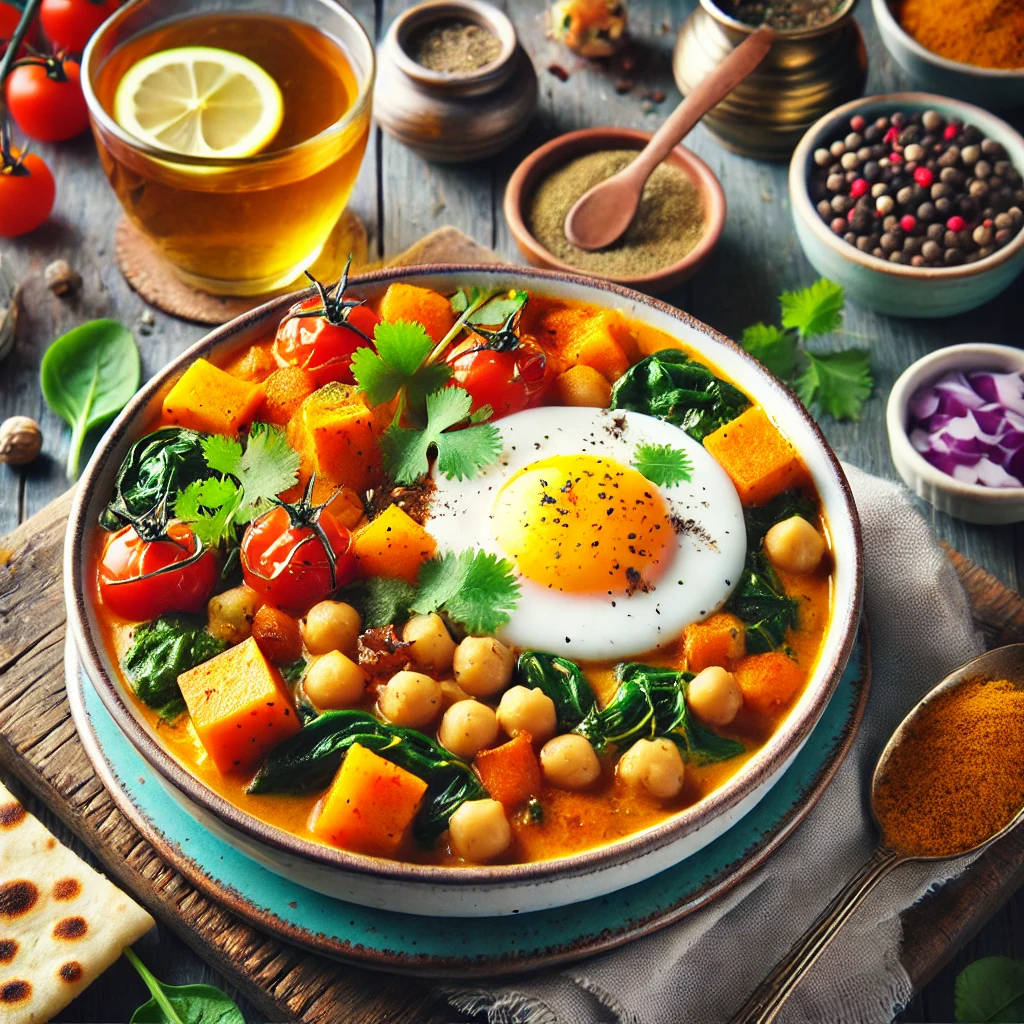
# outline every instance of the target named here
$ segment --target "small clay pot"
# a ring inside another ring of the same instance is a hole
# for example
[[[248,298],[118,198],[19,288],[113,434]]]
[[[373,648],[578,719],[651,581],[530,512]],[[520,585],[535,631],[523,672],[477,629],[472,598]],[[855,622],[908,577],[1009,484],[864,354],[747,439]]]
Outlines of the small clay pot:
[[[511,21],[499,9],[478,0],[430,0],[399,15],[391,25],[378,53],[379,68],[374,101],[374,114],[382,129],[427,159],[442,162],[462,162],[484,158],[500,151],[523,132],[536,110],[538,86],[535,69],[519,42]],[[444,72],[428,69],[414,60],[409,48],[412,39],[431,22],[452,20],[472,22],[491,32],[502,45],[496,60],[470,72]]]

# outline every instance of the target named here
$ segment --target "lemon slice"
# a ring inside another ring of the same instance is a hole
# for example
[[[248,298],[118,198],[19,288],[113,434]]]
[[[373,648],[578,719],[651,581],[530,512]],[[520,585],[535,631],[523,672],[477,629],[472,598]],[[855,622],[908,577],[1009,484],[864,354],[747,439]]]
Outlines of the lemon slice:
[[[277,133],[283,117],[283,97],[274,79],[256,63],[236,53],[213,47],[191,46],[158,51],[136,62],[121,79],[114,98],[114,118],[122,128],[149,145],[181,154],[200,157],[249,157],[265,147]]]

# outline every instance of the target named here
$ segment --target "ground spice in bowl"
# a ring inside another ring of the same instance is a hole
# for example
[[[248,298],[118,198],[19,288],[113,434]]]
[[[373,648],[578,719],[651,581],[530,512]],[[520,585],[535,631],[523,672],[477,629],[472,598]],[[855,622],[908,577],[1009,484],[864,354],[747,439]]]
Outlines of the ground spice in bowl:
[[[779,32],[791,32],[822,27],[833,21],[846,6],[846,0],[739,0],[734,5],[723,7],[723,11],[738,20],[754,26],[769,25]]]
[[[590,188],[621,170],[637,156],[636,150],[595,151],[578,157],[550,174],[539,183],[530,199],[526,220],[528,228],[539,243],[555,258],[580,270],[612,278],[631,278],[649,275],[681,261],[696,247],[706,230],[706,217],[702,195],[698,187],[684,171],[667,162],[658,166],[647,181],[635,219],[620,241],[606,249],[590,252],[573,245],[565,236],[564,221],[571,207]]]
[[[873,801],[885,841],[902,853],[914,856],[950,856],[976,847],[1007,825],[1024,805],[1024,690],[1007,680],[987,681],[979,679],[964,683],[941,694],[923,708],[888,763],[875,788]]]
[[[413,35],[406,48],[410,56],[419,64],[429,70],[451,73],[465,73],[477,70],[493,62],[500,56],[502,48],[500,40],[486,28],[476,23],[458,19],[445,19],[429,23]]]
[[[895,12],[900,25],[923,46],[944,58],[984,68],[1011,70],[1024,68],[1024,2],[1016,0],[900,0]]]

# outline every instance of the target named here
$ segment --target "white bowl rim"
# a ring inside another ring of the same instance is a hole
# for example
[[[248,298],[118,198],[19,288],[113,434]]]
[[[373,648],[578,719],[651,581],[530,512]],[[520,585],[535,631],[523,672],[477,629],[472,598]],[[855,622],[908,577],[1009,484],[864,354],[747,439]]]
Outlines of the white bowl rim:
[[[905,424],[909,402],[915,392],[954,367],[959,356],[964,357],[961,369],[983,370],[1004,368],[1024,370],[1024,351],[1010,346],[991,343],[964,343],[939,349],[917,360],[904,370],[891,389],[886,408],[886,424],[891,448],[898,448],[900,456],[912,465],[916,474],[938,490],[975,502],[990,505],[1024,501],[1024,487],[1000,488],[962,482],[938,469],[926,460],[910,441]],[[971,357],[981,361],[966,365]]]
[[[984,126],[995,124],[1000,134],[1010,138],[1019,149],[1020,162],[1024,164],[1024,137],[1007,122],[976,105],[926,92],[909,91],[858,98],[835,108],[811,125],[798,144],[792,156],[789,171],[789,189],[794,216],[798,214],[817,239],[848,260],[875,272],[914,281],[946,280],[980,275],[1013,259],[1024,249],[1024,224],[1009,243],[989,256],[974,263],[950,267],[930,268],[891,263],[863,252],[837,236],[822,220],[810,199],[807,168],[819,136],[851,115],[868,109],[886,107],[898,112],[901,104],[925,105],[952,113],[988,132],[993,130]],[[1024,168],[1017,169],[1024,175]]]
[[[859,517],[848,480],[819,426],[794,394],[733,341],[686,313],[660,300],[622,286],[576,274],[505,264],[432,264],[376,270],[352,279],[353,289],[370,288],[396,280],[442,276],[499,275],[580,286],[653,308],[729,349],[756,368],[766,391],[781,403],[788,403],[817,439],[829,474],[835,482],[854,543],[849,553],[851,589],[848,621],[831,624],[840,631],[832,661],[814,667],[820,687],[801,717],[789,713],[768,740],[731,779],[697,803],[674,814],[665,821],[610,843],[567,856],[522,864],[450,867],[393,861],[325,846],[272,826],[241,809],[198,780],[141,726],[104,667],[105,646],[90,630],[83,546],[96,524],[87,517],[96,489],[96,479],[105,463],[103,450],[140,435],[137,422],[163,386],[195,359],[314,292],[312,288],[272,299],[210,332],[151,377],[109,427],[76,488],[65,546],[64,573],[68,628],[74,636],[81,663],[107,709],[134,747],[163,779],[225,823],[275,851],[327,867],[394,882],[477,886],[519,884],[584,875],[620,864],[681,839],[736,805],[768,776],[773,776],[810,734],[832,696],[854,646],[863,604],[863,550]]]

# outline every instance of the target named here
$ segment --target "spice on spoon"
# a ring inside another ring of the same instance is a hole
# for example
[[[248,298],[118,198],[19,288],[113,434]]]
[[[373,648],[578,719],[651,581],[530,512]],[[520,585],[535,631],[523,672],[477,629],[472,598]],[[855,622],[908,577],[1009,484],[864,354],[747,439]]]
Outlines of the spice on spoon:
[[[706,216],[701,191],[684,171],[669,163],[660,164],[647,180],[635,219],[618,243],[603,250],[587,251],[574,245],[566,238],[564,226],[567,214],[577,200],[593,186],[619,172],[637,156],[636,150],[597,151],[576,158],[541,181],[532,195],[527,216],[527,226],[539,243],[559,260],[581,270],[601,275],[623,278],[641,277],[656,272],[680,261],[694,249],[706,231]]]
[[[445,19],[429,23],[412,36],[407,50],[416,62],[429,70],[451,73],[464,73],[474,71],[491,63],[500,56],[502,49],[501,41],[486,28],[476,23],[457,19]]]

